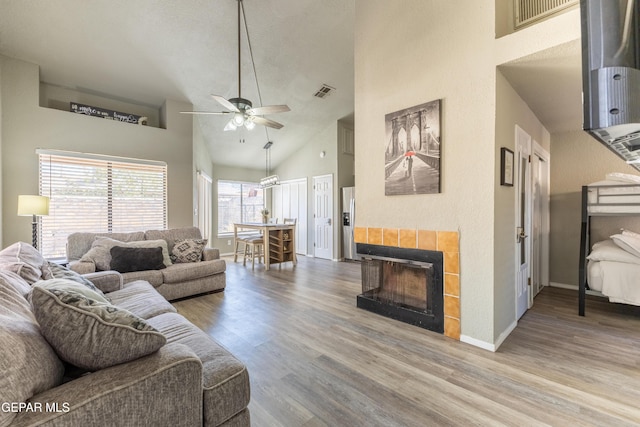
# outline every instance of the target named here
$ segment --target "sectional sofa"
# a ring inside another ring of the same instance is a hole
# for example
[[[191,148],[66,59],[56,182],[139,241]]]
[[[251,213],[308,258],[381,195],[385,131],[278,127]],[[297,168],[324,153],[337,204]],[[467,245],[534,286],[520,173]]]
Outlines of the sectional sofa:
[[[136,280],[124,283],[123,275],[113,271],[96,272],[84,276],[47,261],[30,245],[20,242],[0,251],[0,421],[0,426],[178,426],[250,426],[248,405],[250,397],[249,377],[246,367],[233,355],[186,319],[148,281]]]

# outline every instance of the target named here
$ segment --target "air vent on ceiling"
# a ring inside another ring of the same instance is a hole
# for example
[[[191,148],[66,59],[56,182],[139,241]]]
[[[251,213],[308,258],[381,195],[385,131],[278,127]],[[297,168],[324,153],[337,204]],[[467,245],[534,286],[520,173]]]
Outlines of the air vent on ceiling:
[[[324,84],[323,84],[321,88],[313,95],[316,97],[321,98],[325,98],[331,94],[331,93],[336,89],[328,85]]]

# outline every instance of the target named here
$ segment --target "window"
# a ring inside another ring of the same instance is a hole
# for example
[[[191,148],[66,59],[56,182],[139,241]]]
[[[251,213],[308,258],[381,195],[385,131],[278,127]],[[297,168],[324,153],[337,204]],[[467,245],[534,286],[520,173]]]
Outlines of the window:
[[[42,217],[42,227],[40,247],[43,255],[48,258],[65,257],[67,236],[74,232],[127,232],[151,229],[167,229],[167,163],[161,162],[77,153],[42,150],[38,150],[39,158],[39,170],[40,194],[51,197],[49,215]]]
[[[249,183],[226,181],[218,180],[218,234],[234,233],[234,223],[245,222],[261,222],[262,215],[260,211],[264,208],[264,194],[263,190],[258,183]]]

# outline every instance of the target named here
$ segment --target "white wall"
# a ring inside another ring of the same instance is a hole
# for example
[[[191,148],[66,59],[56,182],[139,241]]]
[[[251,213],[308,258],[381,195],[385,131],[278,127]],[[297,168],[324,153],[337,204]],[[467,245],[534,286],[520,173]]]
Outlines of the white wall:
[[[494,272],[495,276],[494,295],[495,313],[494,317],[495,333],[494,339],[498,340],[501,334],[508,330],[515,320],[516,309],[515,304],[515,272],[516,268],[515,255],[516,250],[515,235],[515,209],[516,187],[500,186],[500,147],[507,147],[515,153],[515,126],[518,125],[549,152],[550,148],[550,135],[525,102],[516,92],[499,71],[497,75],[496,98],[496,136],[495,159],[495,243],[494,247],[495,261]]]
[[[30,218],[16,216],[18,194],[38,194],[38,160],[35,150],[39,148],[98,153],[109,155],[165,161],[168,166],[168,227],[193,225],[193,201],[191,188],[194,184],[192,122],[190,117],[179,114],[179,110],[188,110],[192,106],[169,100],[159,108],[161,120],[167,129],[117,122],[39,106],[40,91],[39,70],[37,65],[10,58],[0,56],[3,125],[2,130],[2,170],[4,178],[2,183],[3,217],[2,223],[4,246],[19,240],[30,241]]]
[[[313,176],[333,174],[333,204],[334,210],[333,245],[333,258],[337,259],[339,255],[341,229],[339,219],[340,202],[339,197],[340,192],[338,187],[340,183],[338,172],[338,121],[330,125],[309,140],[297,151],[278,166],[275,170],[281,180],[287,180],[307,178],[308,188],[307,187],[308,203],[307,210],[308,214],[307,223],[307,254],[314,254],[314,240],[313,211],[314,204]],[[320,151],[326,151],[326,156],[321,158]],[[272,149],[277,149],[277,140]]]
[[[462,8],[460,2],[429,0],[405,0],[401,6],[386,0],[356,0],[355,73],[355,126],[356,148],[355,164],[358,214],[355,226],[364,227],[411,228],[460,231],[461,333],[478,341],[494,343],[494,255],[495,121],[494,6],[485,2],[466,2]],[[384,114],[442,98],[441,194],[388,197],[384,195]]]
[[[1,225],[3,222],[3,170],[2,166],[3,162],[3,146],[2,142],[3,138],[2,126],[3,122],[2,105],[2,67],[0,64],[0,248],[4,247],[3,240],[3,228]]]
[[[578,275],[581,215],[581,186],[603,180],[608,172],[619,172],[640,175],[638,171],[585,132],[580,130],[553,134],[551,148],[551,224],[550,247],[550,281],[563,284],[578,285]],[[607,217],[593,219],[592,228],[595,239],[591,243],[616,233],[622,227],[640,232],[640,219]]]

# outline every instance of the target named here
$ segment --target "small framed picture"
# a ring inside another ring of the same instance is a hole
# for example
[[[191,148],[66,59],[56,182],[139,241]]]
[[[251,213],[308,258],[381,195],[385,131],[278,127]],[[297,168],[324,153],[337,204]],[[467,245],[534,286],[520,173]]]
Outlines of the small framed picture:
[[[507,148],[503,147],[501,149],[501,167],[500,184],[504,186],[513,186],[514,172],[514,152]]]

